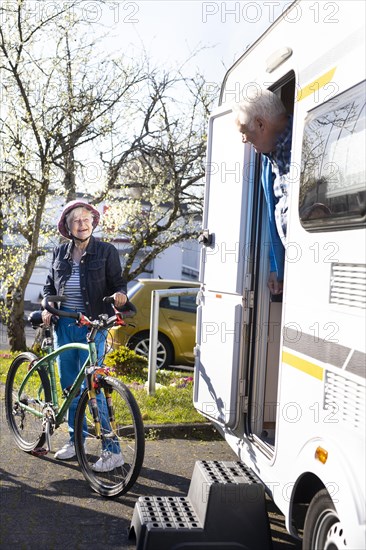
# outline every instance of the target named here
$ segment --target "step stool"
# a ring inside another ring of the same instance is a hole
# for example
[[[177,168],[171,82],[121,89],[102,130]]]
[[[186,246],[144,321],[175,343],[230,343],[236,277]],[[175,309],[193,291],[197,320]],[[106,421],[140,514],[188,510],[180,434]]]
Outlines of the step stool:
[[[239,462],[205,461],[197,461],[195,466],[187,497],[140,497],[135,506],[130,528],[130,538],[136,537],[136,550],[268,550],[272,549],[269,521],[266,508],[265,494],[263,485],[245,465]]]

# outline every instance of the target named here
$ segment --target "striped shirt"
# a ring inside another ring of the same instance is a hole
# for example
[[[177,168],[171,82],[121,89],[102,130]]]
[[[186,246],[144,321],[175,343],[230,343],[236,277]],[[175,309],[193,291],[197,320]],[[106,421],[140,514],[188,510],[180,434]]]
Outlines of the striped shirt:
[[[66,281],[64,294],[66,299],[66,301],[62,303],[62,307],[65,308],[80,312],[85,313],[85,308],[82,297],[80,285],[80,273],[79,264],[73,261],[72,266],[72,272],[70,278]]]

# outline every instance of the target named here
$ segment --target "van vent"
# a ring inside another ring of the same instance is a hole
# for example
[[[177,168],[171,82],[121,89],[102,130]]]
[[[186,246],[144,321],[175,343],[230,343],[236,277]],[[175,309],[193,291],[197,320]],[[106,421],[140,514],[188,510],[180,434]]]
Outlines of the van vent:
[[[330,293],[330,303],[362,308],[366,308],[366,264],[360,264],[333,263],[331,272]]]
[[[346,422],[348,427],[352,427],[365,431],[365,387],[342,376],[326,370],[325,382],[324,403],[324,409],[332,411],[327,418],[328,423],[333,423]]]

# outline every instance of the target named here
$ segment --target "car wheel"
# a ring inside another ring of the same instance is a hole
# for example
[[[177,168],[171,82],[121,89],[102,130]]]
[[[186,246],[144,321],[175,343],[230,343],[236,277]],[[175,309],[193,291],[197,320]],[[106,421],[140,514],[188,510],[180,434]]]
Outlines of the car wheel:
[[[168,338],[160,333],[158,335],[157,358],[157,368],[160,369],[165,368],[171,365],[173,360],[173,348],[171,343]],[[148,358],[149,352],[150,334],[146,331],[133,336],[129,342],[128,347],[133,350],[138,354],[144,356]]]

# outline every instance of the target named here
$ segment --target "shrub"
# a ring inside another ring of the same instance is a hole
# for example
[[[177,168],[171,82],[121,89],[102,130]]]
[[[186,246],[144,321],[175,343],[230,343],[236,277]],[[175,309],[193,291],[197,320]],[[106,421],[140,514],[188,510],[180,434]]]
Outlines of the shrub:
[[[104,362],[105,365],[113,369],[117,375],[138,378],[142,378],[144,375],[144,369],[146,369],[148,362],[146,358],[137,354],[132,350],[124,346],[120,346],[120,347],[107,355]]]

